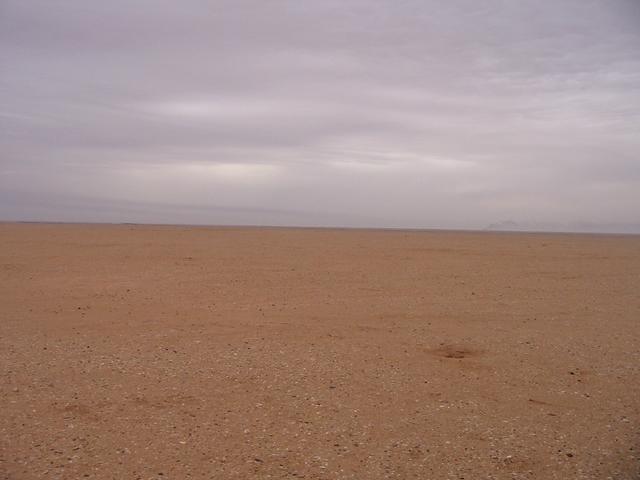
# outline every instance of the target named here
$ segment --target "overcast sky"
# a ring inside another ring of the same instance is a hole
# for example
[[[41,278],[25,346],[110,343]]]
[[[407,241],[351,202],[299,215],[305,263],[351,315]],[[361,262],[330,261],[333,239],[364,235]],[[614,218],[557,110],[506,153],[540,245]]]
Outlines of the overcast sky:
[[[636,0],[388,0],[384,1],[172,0],[0,0],[0,219],[175,223],[368,226],[427,228],[481,228],[509,220],[528,228],[640,232],[640,1]]]

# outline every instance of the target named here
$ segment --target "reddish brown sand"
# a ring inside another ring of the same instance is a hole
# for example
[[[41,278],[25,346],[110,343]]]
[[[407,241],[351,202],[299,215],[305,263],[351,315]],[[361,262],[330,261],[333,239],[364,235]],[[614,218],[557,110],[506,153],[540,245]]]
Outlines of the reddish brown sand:
[[[640,237],[338,230],[0,224],[0,388],[0,478],[201,479],[293,478],[320,479],[638,479],[640,469]]]

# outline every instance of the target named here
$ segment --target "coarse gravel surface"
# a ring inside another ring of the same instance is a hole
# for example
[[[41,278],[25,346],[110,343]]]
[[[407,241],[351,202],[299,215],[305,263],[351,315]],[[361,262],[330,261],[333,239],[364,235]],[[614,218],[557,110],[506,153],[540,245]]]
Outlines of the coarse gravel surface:
[[[0,224],[0,478],[5,479],[498,479],[639,479],[640,469],[640,237],[411,231],[102,225]]]

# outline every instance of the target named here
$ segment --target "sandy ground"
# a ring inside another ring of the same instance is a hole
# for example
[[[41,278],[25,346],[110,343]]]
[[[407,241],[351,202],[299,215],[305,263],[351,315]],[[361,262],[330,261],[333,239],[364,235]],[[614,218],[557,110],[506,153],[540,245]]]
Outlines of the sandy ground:
[[[335,230],[0,224],[0,478],[207,479],[289,478],[326,479],[640,479],[640,237]]]

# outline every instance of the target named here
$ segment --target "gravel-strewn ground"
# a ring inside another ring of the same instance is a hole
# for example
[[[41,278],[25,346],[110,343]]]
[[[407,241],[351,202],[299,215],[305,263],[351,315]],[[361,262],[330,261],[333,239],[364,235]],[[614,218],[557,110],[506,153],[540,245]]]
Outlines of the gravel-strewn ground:
[[[343,230],[0,224],[0,479],[202,479],[293,478],[320,479],[638,479],[640,469],[640,237]]]

